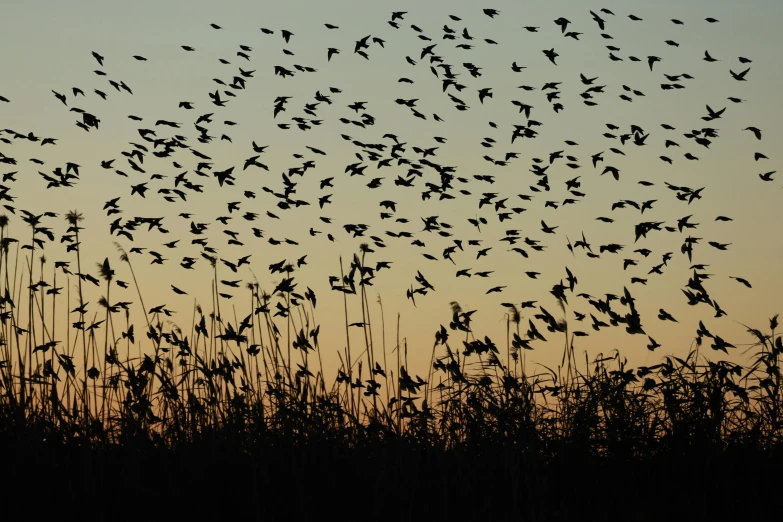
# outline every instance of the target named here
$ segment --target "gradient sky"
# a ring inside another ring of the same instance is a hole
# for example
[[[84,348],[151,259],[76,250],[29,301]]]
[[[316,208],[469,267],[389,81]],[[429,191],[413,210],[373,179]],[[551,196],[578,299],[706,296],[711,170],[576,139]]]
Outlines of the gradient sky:
[[[169,235],[137,229],[133,244],[120,237],[124,249],[141,246],[161,252],[168,261],[159,267],[147,253],[132,257],[147,307],[166,304],[180,327],[189,332],[194,297],[209,311],[211,271],[188,234],[190,222],[177,214],[192,211],[194,221],[211,223],[206,237],[224,260],[252,254],[250,268],[267,291],[280,279],[267,273],[268,264],[307,255],[308,264],[295,274],[300,291],[312,286],[318,296],[317,316],[326,360],[345,346],[341,293],[329,291],[328,275],[339,275],[339,255],[347,265],[364,238],[352,238],[341,226],[363,222],[387,244],[370,259],[392,261],[392,269],[380,271],[368,294],[383,297],[388,347],[393,346],[396,315],[401,314],[401,336],[408,339],[412,366],[424,373],[436,328],[451,321],[450,301],[475,310],[475,332],[505,346],[504,302],[536,300],[557,318],[562,314],[549,291],[570,269],[579,280],[566,312],[570,327],[591,333],[575,343],[592,356],[619,348],[632,364],[655,363],[662,354],[686,355],[700,319],[714,332],[740,347],[751,340],[739,322],[762,328],[781,307],[781,173],[766,183],[757,175],[779,167],[775,143],[781,143],[779,96],[783,75],[779,62],[783,3],[775,1],[609,1],[593,7],[580,1],[497,1],[492,6],[460,1],[373,3],[355,1],[262,3],[246,1],[5,1],[0,22],[0,94],[11,101],[0,105],[0,128],[59,139],[55,147],[18,139],[0,145],[0,152],[18,160],[18,165],[1,165],[0,173],[19,171],[10,193],[17,209],[63,213],[76,208],[85,215],[82,258],[87,270],[108,255],[122,280],[131,281],[113,246],[107,224],[117,217],[163,217]],[[390,143],[387,132],[407,143],[405,157],[416,160],[412,147],[439,147],[432,161],[456,167],[469,184],[454,183],[453,201],[421,200],[424,181],[438,182],[429,168],[413,189],[394,186],[393,180],[407,171],[406,165],[379,169],[370,161],[364,178],[343,173],[361,151],[339,136],[344,133],[365,143]],[[235,166],[236,186],[219,188],[215,178],[195,175],[197,159],[185,151],[165,160],[146,156],[143,174],[132,171],[121,153],[142,142],[138,128],[155,128],[159,136],[186,135],[190,146],[212,157],[213,171]],[[573,311],[598,314],[578,293],[621,295],[625,286],[634,294],[646,332],[664,346],[651,354],[646,337],[615,328],[596,331],[574,320]],[[701,239],[692,262],[709,264],[706,287],[728,315],[717,320],[708,305],[689,307],[681,291],[692,272],[680,248],[688,232]],[[471,108],[457,112],[420,54],[422,47],[436,43],[435,53],[452,66],[465,90],[449,90]],[[298,182],[296,197],[312,205],[282,212],[264,186],[281,191],[281,173],[307,160],[317,163]],[[277,129],[311,102],[316,90],[326,94],[331,86],[343,90],[316,110],[323,124],[306,131]],[[580,169],[570,170],[561,158],[548,170],[551,192],[530,192],[538,178],[530,172],[531,159],[559,150],[577,157]],[[452,264],[440,256],[452,240],[421,231],[425,216],[438,216],[466,246]],[[681,233],[653,232],[634,245],[633,225],[642,221],[662,221],[671,226],[690,213],[698,228]],[[237,67],[257,72],[223,109],[212,104],[208,95],[238,72]],[[204,184],[204,194],[189,193],[187,202],[167,203],[156,190],[173,186],[173,178],[185,169],[191,181]],[[492,206],[477,207],[481,192],[495,192],[527,210],[500,224]],[[82,166],[75,187],[48,189],[38,170],[49,174],[69,160]],[[540,136],[509,143],[513,125],[526,123],[510,100],[531,104]],[[622,252],[590,260],[580,248],[573,257],[566,247],[584,232],[592,247],[615,242],[626,246]],[[500,240],[510,228],[548,247],[524,260]],[[609,122],[626,132],[633,123],[651,134],[644,148],[602,137]],[[101,118],[101,128],[87,133],[75,126],[76,117],[50,91],[66,94],[68,106],[86,109]],[[550,365],[560,360],[563,339],[552,334],[553,343],[537,343],[529,358]],[[58,241],[67,228],[59,217],[45,222],[59,238],[45,247],[49,261],[73,259]],[[582,104],[580,73],[607,87],[594,108]],[[563,182],[579,175],[585,197],[576,204],[554,209],[543,205],[570,197]],[[404,296],[419,269],[437,289],[413,303]],[[362,100],[377,123],[364,129],[338,121],[360,116],[346,106]],[[720,132],[708,151],[682,134],[705,126]],[[663,183],[706,189],[691,205],[676,199]],[[555,114],[540,88],[547,82],[559,82],[564,111]],[[214,113],[209,144],[199,144],[193,122],[204,113]],[[242,169],[243,160],[254,155],[250,142],[270,146],[260,158],[271,170]],[[474,35],[472,50],[454,48],[465,40],[443,40],[443,25]],[[371,43],[369,61],[353,53],[355,41],[367,35],[384,39],[385,48]],[[381,200],[392,200],[408,224],[379,219]],[[692,74],[682,90],[662,91],[663,74]],[[616,15],[603,15],[611,40],[602,38],[588,11],[605,7]],[[318,70],[284,79],[273,74],[275,64],[292,69],[295,63]],[[146,181],[153,172],[168,177],[150,182],[146,199],[130,195],[130,185]],[[652,210],[611,209],[612,202],[657,200]],[[407,229],[427,245],[423,249],[385,235]],[[235,305],[240,318],[247,313],[246,291],[230,290],[236,297],[220,307]],[[553,20],[562,16],[572,21],[568,29],[583,33],[578,41],[563,36]],[[728,72],[744,70],[738,56],[753,59],[746,83],[734,81]],[[219,279],[252,281],[247,266],[235,274],[220,266]],[[118,195],[123,214],[106,219],[103,204]],[[481,159],[486,153],[497,159],[512,151],[520,155],[503,168]],[[646,274],[667,251],[674,254],[663,275]],[[489,278],[454,278],[460,268],[493,272]],[[426,122],[393,101],[415,98]],[[272,118],[273,99],[291,95],[286,112]],[[479,260],[467,240],[480,238],[490,254]],[[99,162],[113,158],[130,179],[101,168]],[[349,322],[361,321],[359,300],[349,298]],[[112,293],[112,300],[137,301],[133,287]],[[224,229],[238,231],[245,246],[228,246]],[[397,30],[386,24],[392,11],[408,11]],[[722,118],[705,123],[706,104],[717,110],[728,107]],[[21,239],[29,232],[13,215],[10,234]],[[629,102],[620,99],[624,85],[646,94]],[[268,237],[295,239],[299,246],[270,246]],[[183,255],[198,258],[194,272],[178,267]],[[678,325],[656,319],[659,307],[678,317]],[[621,169],[620,181],[600,174],[606,164]],[[135,94],[114,91],[107,79],[125,82]],[[611,62],[605,45],[616,45],[624,62]],[[316,198],[331,191],[333,204],[319,210]],[[561,55],[554,67],[541,52],[552,47]],[[480,232],[466,221],[481,216],[489,222]],[[236,55],[240,44],[252,47],[250,62]],[[384,177],[382,189],[368,190],[365,185],[374,177]],[[333,176],[335,189],[319,190],[318,180]],[[182,123],[181,130],[153,125],[159,119]],[[594,170],[589,157],[603,150],[604,163]],[[492,186],[472,179],[478,173],[497,177]],[[554,235],[542,234],[540,220],[559,227]],[[493,97],[479,103],[477,89],[493,88]],[[663,58],[651,73],[645,61],[649,54]],[[482,68],[480,78],[470,77],[465,61]],[[243,212],[257,212],[260,218],[251,224],[240,217]],[[754,285],[750,290],[728,276],[743,276]],[[227,213],[228,201],[241,201],[240,212]],[[489,6],[501,11],[493,20],[480,11]],[[279,33],[282,28],[295,33],[287,46]],[[410,24],[416,24],[432,42],[420,40]],[[647,286],[629,283],[632,275],[649,279]],[[266,231],[264,239],[252,237],[251,225]],[[95,303],[100,293],[90,285],[87,301]],[[505,284],[503,293],[486,295],[488,288]],[[170,283],[188,291],[189,296],[174,295]],[[106,58],[102,69],[91,54],[95,50]],[[761,128],[761,142],[743,128]],[[646,259],[632,250],[644,247],[653,251]],[[74,98],[70,88],[81,87],[87,96]],[[195,110],[177,108],[180,101],[194,102]],[[724,252],[706,242],[732,243]],[[497,141],[491,149],[480,145],[486,136]],[[326,151],[328,156],[313,155],[306,145]],[[327,63],[328,47],[342,51]],[[105,102],[92,92],[96,87],[109,95]],[[612,225],[594,220],[597,216],[612,216]],[[703,62],[705,49],[720,62]],[[225,228],[213,218],[231,215]],[[734,222],[715,222],[717,215],[731,216]],[[334,218],[331,226],[318,221],[319,215]],[[525,271],[541,272],[537,281],[526,277]],[[625,257],[639,262],[623,271]],[[658,159],[663,153],[675,161],[671,166]],[[180,238],[175,250],[160,245]],[[243,190],[255,191],[256,200],[245,199]],[[532,194],[533,201],[521,201],[516,194]],[[696,154],[700,161],[686,161],[685,152]],[[626,157],[609,152],[610,147],[622,148]],[[267,209],[282,217],[278,221],[265,216]],[[523,30],[527,25],[541,27],[537,34]],[[682,145],[665,149],[666,138]],[[310,226],[324,232],[311,239]],[[754,162],[754,151],[769,156]],[[511,72],[513,62],[528,69]],[[730,95],[747,101],[733,105]],[[353,329],[356,344],[362,330]]]

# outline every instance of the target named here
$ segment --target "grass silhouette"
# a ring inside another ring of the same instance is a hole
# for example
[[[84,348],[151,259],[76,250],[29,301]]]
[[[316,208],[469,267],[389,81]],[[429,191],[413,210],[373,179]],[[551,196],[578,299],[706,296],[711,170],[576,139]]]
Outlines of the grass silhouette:
[[[618,352],[578,364],[567,322],[545,316],[550,336],[564,336],[562,364],[541,374],[528,373],[524,355],[542,332],[520,330],[520,310],[509,310],[505,350],[471,330],[471,312],[452,302],[452,322],[436,331],[426,379],[408,369],[406,341],[397,333],[392,353],[374,344],[366,285],[372,251],[363,244],[331,289],[344,293],[346,346],[336,379],[324,374],[313,290],[300,291],[292,264],[278,267],[284,279],[268,294],[256,283],[247,284],[248,312],[241,321],[220,308],[216,257],[208,259],[213,269],[212,311],[195,306],[190,333],[165,322],[165,305],[147,310],[128,254],[117,244],[119,262],[131,272],[147,328],[137,336],[129,320],[132,304],[110,302],[116,271],[108,256],[97,268],[100,279],[84,273],[79,252],[82,215],[73,210],[65,218],[78,268],[75,275],[56,265],[47,284],[47,259],[42,255],[34,263],[41,216],[23,213],[34,238],[19,275],[19,242],[9,236],[9,218],[0,216],[0,320],[0,438],[7,496],[41,516],[77,511],[92,518],[161,520],[172,517],[243,516],[258,519],[293,516],[304,520],[333,516],[387,520],[449,519],[600,520],[658,520],[673,513],[691,517],[723,519],[767,510],[779,483],[782,429],[780,359],[783,349],[777,316],[769,320],[769,333],[748,327],[755,351],[747,366],[705,357],[701,340],[686,358],[668,356],[649,367],[629,368]],[[65,307],[79,318],[63,333],[56,330],[58,270],[65,273],[69,290]],[[362,322],[348,324],[347,300],[361,300]],[[364,330],[364,347],[350,346],[350,327]],[[97,302],[103,313],[87,317],[88,302]],[[70,296],[71,276],[77,277],[76,296]],[[87,298],[83,279],[97,288]],[[714,353],[726,347],[714,338]]]

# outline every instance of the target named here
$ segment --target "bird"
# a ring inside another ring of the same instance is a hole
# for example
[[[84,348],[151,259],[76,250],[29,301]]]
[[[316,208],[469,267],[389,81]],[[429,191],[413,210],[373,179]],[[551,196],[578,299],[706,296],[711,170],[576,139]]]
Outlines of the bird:
[[[553,50],[555,49],[551,49],[549,50],[543,50],[543,52],[548,59],[555,65],[557,65],[556,60],[556,58],[560,55]]]
[[[747,287],[752,289],[752,285],[748,282],[748,280],[741,277],[729,276],[730,278],[735,280],[741,283]]]
[[[762,131],[755,127],[751,126],[743,129],[744,130],[750,131],[753,133],[757,140],[761,140],[762,138]]]
[[[738,73],[735,73],[735,72],[731,70],[729,71],[731,75],[735,80],[740,81],[746,81],[745,77],[748,73],[750,71],[750,67]]]
[[[145,194],[148,189],[147,184],[148,183],[145,182],[135,185],[132,186],[131,195],[135,194],[139,194],[143,199],[145,196]]]
[[[279,252],[291,259],[268,267],[278,289],[261,299],[262,277],[247,286],[261,313],[297,320],[296,307],[316,298],[300,290],[306,277],[322,270],[332,242],[341,244],[343,270],[328,281],[349,300],[390,273],[416,271],[402,305],[423,308],[435,289],[460,292],[454,281],[487,294],[535,291],[541,282],[562,306],[584,297],[597,311],[590,315],[594,331],[625,324],[627,333],[647,335],[650,351],[662,346],[642,330],[642,311],[658,309],[658,321],[679,322],[662,308],[655,276],[690,267],[684,293],[690,306],[708,304],[718,317],[726,313],[717,305],[707,268],[738,241],[718,234],[741,233],[733,219],[717,212],[731,213],[728,201],[706,207],[712,189],[693,185],[702,177],[670,177],[685,163],[668,149],[675,147],[691,162],[737,151],[736,161],[775,161],[749,147],[738,128],[745,99],[730,96],[730,111],[710,89],[746,87],[762,77],[749,58],[738,57],[739,66],[704,66],[694,75],[659,70],[690,61],[720,62],[703,48],[720,25],[702,27],[704,34],[682,32],[680,19],[663,19],[658,45],[666,45],[664,56],[629,55],[619,25],[644,21],[632,13],[621,19],[607,9],[590,10],[588,26],[598,25],[596,40],[577,32],[588,15],[555,15],[554,27],[526,25],[517,42],[500,26],[520,19],[484,6],[473,17],[450,15],[440,33],[427,29],[413,13],[397,11],[380,19],[398,32],[362,24],[352,58],[340,50],[345,24],[322,23],[330,39],[319,43],[298,30],[260,28],[263,35],[275,35],[263,47],[271,62],[257,62],[253,47],[232,40],[231,28],[212,23],[201,28],[238,58],[223,55],[213,88],[171,93],[171,105],[105,124],[118,115],[109,107],[133,90],[131,73],[148,74],[166,53],[147,58],[114,48],[109,61],[93,50],[98,67],[80,87],[47,86],[66,109],[51,113],[86,131],[104,153],[79,168],[65,134],[35,135],[18,123],[0,131],[2,175],[0,194],[8,211],[32,222],[32,239],[24,248],[37,252],[52,231],[14,204],[17,186],[45,183],[52,200],[69,201],[76,189],[109,189],[103,208],[109,233],[134,243],[129,255],[148,254],[154,266],[169,260],[141,245],[146,240],[183,253],[181,268],[194,270],[197,249],[215,272],[209,279],[229,288],[241,288],[244,279],[219,279],[217,273],[257,273],[259,254]],[[562,252],[565,245],[575,264],[582,254],[612,277],[653,288],[650,307],[638,307],[630,293],[571,297],[578,285],[573,265],[557,278],[559,260],[542,255],[547,251]],[[668,165],[659,182],[640,180],[624,165],[654,157]],[[237,340],[253,326],[233,328],[225,310],[212,314],[223,340]],[[210,69],[200,41],[191,46],[170,42],[171,50],[192,52],[182,64]],[[544,60],[514,54],[520,45],[539,50],[559,71],[578,58],[578,70],[547,78],[552,69]],[[499,279],[504,264],[534,280],[476,287],[477,278]],[[382,250],[404,257],[415,251],[427,259],[429,281],[416,267],[418,255],[403,263],[376,260]],[[551,331],[563,331],[561,323],[532,300],[522,302],[521,308],[542,308],[534,318]],[[683,121],[657,122],[673,95]],[[260,80],[264,72],[304,87],[286,91]],[[257,145],[251,130],[270,121],[268,145]],[[562,44],[530,42],[558,29],[566,40]],[[600,228],[601,244],[594,252],[585,237],[588,228]],[[607,77],[587,60],[605,61],[607,50],[614,73]],[[65,234],[66,253],[78,251],[76,227]],[[104,142],[127,129],[131,137],[112,150]],[[777,181],[772,166],[754,171],[763,182]],[[189,116],[203,101],[211,100],[215,113]],[[494,60],[515,75],[496,78],[490,74]],[[376,81],[390,90],[359,94],[366,82]],[[542,335],[530,320],[529,341],[519,338],[516,349]],[[28,160],[40,167],[39,176],[28,177],[22,167]],[[233,64],[239,57],[258,64],[258,72]],[[169,333],[164,326],[150,328],[150,338]],[[506,91],[517,113],[504,114]],[[315,53],[306,53],[292,46],[315,43]],[[762,130],[750,125],[742,129],[762,140]],[[571,126],[568,116],[584,117],[585,125]],[[344,256],[348,247],[360,246],[354,260]],[[694,213],[682,218],[677,206],[686,204]],[[312,338],[306,327],[294,347]],[[587,45],[602,41],[607,44],[594,53]],[[163,221],[173,208],[181,219]],[[211,213],[225,203],[228,216]],[[150,313],[170,315],[164,304]],[[460,269],[475,254],[476,266]],[[524,75],[525,86],[507,82]],[[586,320],[588,314],[574,311],[576,321]],[[369,329],[364,319],[348,325]],[[748,279],[729,275],[750,289]],[[323,75],[319,63],[338,75]],[[233,296],[220,291],[216,303]],[[169,283],[175,295],[189,294]],[[687,317],[665,303],[683,322]],[[718,350],[730,347],[714,338]],[[582,176],[560,176],[577,169]],[[449,133],[466,137],[460,144]],[[8,150],[21,150],[18,161]],[[465,318],[456,313],[454,327]],[[198,274],[185,281],[201,282]]]

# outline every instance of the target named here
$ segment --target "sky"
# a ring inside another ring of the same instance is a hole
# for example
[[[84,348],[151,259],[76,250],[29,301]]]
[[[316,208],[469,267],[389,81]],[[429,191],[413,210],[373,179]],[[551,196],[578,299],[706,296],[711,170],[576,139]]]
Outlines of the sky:
[[[564,311],[570,328],[591,334],[575,339],[576,352],[592,356],[618,349],[633,364],[654,364],[665,354],[687,355],[699,322],[738,347],[731,355],[736,361],[750,338],[741,323],[763,328],[781,306],[781,178],[764,181],[758,175],[778,169],[775,144],[781,142],[779,94],[783,79],[776,54],[782,47],[783,3],[771,1],[608,2],[593,6],[577,1],[496,2],[491,6],[451,1],[376,3],[353,1],[264,3],[244,1],[7,1],[0,22],[0,97],[0,128],[59,140],[50,146],[0,133],[0,151],[18,164],[0,164],[0,174],[17,171],[15,180],[3,182],[15,199],[9,235],[23,239],[30,233],[19,217],[19,209],[60,214],[43,222],[58,236],[45,247],[48,281],[55,260],[74,260],[59,241],[66,228],[61,216],[73,208],[83,213],[82,260],[87,272],[108,256],[120,280],[132,280],[112,243],[162,252],[165,264],[155,266],[146,250],[131,257],[147,308],[165,304],[182,330],[190,331],[194,299],[210,311],[212,273],[189,232],[191,221],[210,224],[204,236],[224,260],[252,256],[235,274],[219,264],[219,279],[257,281],[269,292],[281,278],[268,272],[269,264],[308,256],[295,275],[300,293],[310,286],[319,298],[316,310],[325,362],[333,367],[346,342],[342,294],[329,289],[328,277],[339,274],[370,235],[384,240],[367,259],[390,262],[368,289],[376,345],[381,345],[379,295],[383,302],[387,351],[394,347],[397,315],[412,367],[425,371],[436,330],[451,321],[451,301],[474,311],[474,331],[505,347],[507,309],[500,304],[534,300],[559,319],[563,314],[550,291],[570,271],[579,279]],[[415,163],[423,157],[412,149],[437,147],[429,161],[455,168],[451,200],[421,199],[426,183],[439,183],[436,173],[425,166],[411,188],[394,185],[395,178],[406,177],[410,164],[378,168],[362,144],[386,143],[385,158],[394,142],[386,134],[394,134],[406,149],[401,155]],[[634,295],[645,332],[663,346],[651,353],[647,335],[628,335],[622,327],[592,330],[589,316],[579,323],[573,311],[601,316],[577,293],[622,295],[625,287]],[[213,172],[234,167],[235,185],[221,187],[208,169],[196,174],[198,159],[184,149],[167,158],[144,157],[143,173],[132,170],[122,152],[146,143],[137,129],[153,129],[158,137],[185,136],[187,145],[210,157]],[[717,318],[709,305],[689,306],[682,292],[696,263],[707,264],[705,286],[727,315]],[[139,226],[132,241],[108,234],[110,222],[135,216],[162,217],[167,234]],[[281,211],[272,192],[282,192],[282,174],[310,159],[316,166],[290,178],[297,183],[295,198],[311,204]],[[436,79],[423,48],[435,44],[432,53],[450,65],[463,89],[446,91],[466,103],[460,112],[442,89],[443,68]],[[187,201],[166,202],[158,189],[174,188],[174,177],[186,170],[189,181],[203,185],[203,193],[187,192]],[[699,226],[679,232],[654,231],[634,243],[634,224],[648,220],[674,226],[686,215]],[[47,188],[42,176],[70,161],[81,165],[75,186]],[[562,353],[562,337],[550,333],[551,343],[535,343],[529,360],[556,366]],[[535,157],[548,166],[550,153],[561,151],[577,160],[556,159],[546,172],[550,191],[532,191],[541,178],[530,171]],[[530,105],[537,137],[510,141],[514,125],[529,125],[513,101]],[[567,249],[584,233],[596,254],[600,245],[621,244],[624,250],[590,259],[583,248]],[[435,289],[412,302],[405,296],[419,270]],[[98,116],[101,127],[87,132],[75,126],[75,106]],[[705,126],[718,130],[708,150],[682,134]],[[629,133],[634,124],[650,135],[643,147],[603,136]],[[677,199],[665,184],[705,189],[691,204]],[[224,288],[235,297],[220,304],[247,314],[246,290]],[[195,119],[210,112],[209,143],[198,143]],[[581,74],[605,88],[586,106]],[[230,84],[240,69],[254,72],[242,90],[219,85],[214,79]],[[321,120],[306,130],[278,128],[293,117]],[[258,158],[269,170],[242,166],[253,155],[252,143],[269,146]],[[422,231],[423,219],[433,215],[452,236]],[[528,259],[510,250],[506,230],[517,230]],[[690,263],[680,249],[688,234],[701,238]],[[629,205],[612,211],[613,202],[656,200],[644,214]],[[361,305],[355,296],[348,299],[348,322],[361,322]],[[333,104],[319,103],[313,117],[303,111],[318,92],[329,95]],[[208,95],[217,89],[234,93],[224,108],[215,106]],[[112,290],[112,300],[138,301],[132,287]],[[504,198],[512,218],[500,223],[493,203]],[[566,17],[579,39],[565,37],[554,19]],[[353,52],[357,41],[369,34],[368,60]],[[122,213],[107,218],[104,203],[117,196]],[[367,224],[365,237],[351,237],[344,224]],[[559,99],[548,102],[543,85],[558,81]],[[381,219],[380,201],[395,201],[393,217]],[[673,253],[661,275],[647,273],[669,252]],[[274,99],[289,95],[286,110],[274,117]],[[569,193],[565,182],[579,176],[581,197]],[[411,100],[426,119],[417,118],[396,99]],[[358,120],[367,113],[376,120],[363,128],[339,119]],[[456,239],[464,242],[448,261],[441,254]],[[392,11],[406,11],[397,30],[388,24]],[[130,185],[148,182],[146,197],[131,194]],[[184,255],[198,259],[191,272],[178,266]],[[347,164],[368,165],[363,176],[347,173]],[[509,151],[519,155],[502,167],[483,158],[502,160]],[[134,94],[114,90],[108,80],[125,82]],[[538,309],[523,308],[522,332]],[[656,318],[661,307],[679,320],[676,324]],[[226,229],[237,233],[242,246],[227,244]],[[295,71],[293,78],[274,75],[275,65]],[[526,237],[546,246],[540,253],[523,244]],[[620,170],[619,181],[601,171],[608,164]],[[725,114],[705,123],[706,106]],[[362,329],[352,328],[351,343],[363,344]],[[267,239],[293,239],[299,245],[271,245]],[[491,204],[478,207],[483,193],[497,193]],[[541,52],[550,48],[559,53],[556,66]],[[92,308],[102,292],[88,284]],[[603,32],[592,18],[591,9],[607,22]],[[391,238],[386,232],[410,231],[411,238]],[[333,188],[320,189],[318,181],[333,176]],[[552,235],[541,231],[541,221],[558,227]],[[650,72],[646,57],[651,55],[662,58]],[[318,198],[332,193],[331,203],[319,209]],[[491,87],[492,96],[479,101],[478,90]],[[680,83],[683,89],[662,90],[663,83]],[[366,188],[373,178],[383,178],[379,189]],[[603,160],[594,168],[590,157],[602,151]],[[253,223],[241,218],[246,211],[259,214]],[[745,82],[731,78],[749,66]],[[457,270],[470,268],[471,277],[454,277]],[[481,12],[486,6],[500,11],[492,18]],[[445,26],[455,31],[455,40],[444,39]],[[177,129],[155,124],[160,120],[181,124]],[[237,55],[241,45],[249,46],[248,59]],[[467,221],[480,218],[488,221],[478,229]],[[729,244],[726,250],[714,249],[707,241]],[[228,212],[227,202],[239,202],[240,211]],[[693,76],[671,82],[663,74]],[[294,33],[287,45],[280,32],[284,29]],[[366,102],[363,111],[348,108],[354,102]],[[743,128],[761,128],[762,140]],[[253,237],[251,226],[264,230],[263,238]],[[619,47],[612,62],[606,45]],[[105,59],[101,67],[91,54],[94,50]],[[481,68],[474,78],[465,63]],[[100,162],[113,159],[113,169],[102,168]],[[296,71],[295,65],[315,68],[315,72]],[[214,220],[219,216],[231,217],[226,226]],[[327,48],[341,51],[327,61]],[[66,95],[66,107],[51,91]],[[729,276],[746,278],[750,289]],[[494,176],[491,184],[473,176]],[[479,248],[493,248],[477,260]],[[718,61],[704,62],[705,50]],[[625,258],[639,263],[623,269]],[[176,249],[162,246],[178,238]],[[172,284],[189,294],[175,295]],[[633,250],[650,249],[648,258]],[[463,27],[474,40],[462,39]]]

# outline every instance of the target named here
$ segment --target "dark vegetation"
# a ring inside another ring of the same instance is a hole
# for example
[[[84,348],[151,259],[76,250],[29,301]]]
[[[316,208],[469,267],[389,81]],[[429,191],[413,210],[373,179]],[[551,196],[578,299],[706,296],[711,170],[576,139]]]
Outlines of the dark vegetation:
[[[102,280],[84,274],[78,247],[81,216],[74,211],[65,218],[75,241],[76,275],[62,265],[50,272],[42,255],[35,263],[35,240],[18,278],[19,250],[12,260],[7,217],[1,219],[2,341],[0,348],[0,442],[6,512],[14,505],[36,519],[66,514],[94,520],[152,520],[238,516],[259,520],[359,520],[656,520],[686,517],[741,520],[773,508],[780,483],[782,412],[779,360],[783,349],[776,316],[769,320],[769,333],[747,328],[755,343],[747,366],[707,358],[703,351],[720,354],[722,339],[711,344],[705,331],[686,358],[667,356],[651,367],[629,368],[618,352],[578,363],[567,322],[545,315],[549,337],[564,336],[562,364],[537,375],[525,369],[525,353],[545,336],[536,330],[520,331],[520,310],[509,309],[506,342],[498,345],[473,333],[470,312],[452,303],[452,322],[436,331],[430,367],[423,377],[407,371],[408,345],[396,331],[394,346],[385,346],[387,324],[372,322],[366,284],[366,246],[332,287],[348,299],[361,299],[362,323],[344,326],[364,329],[364,346],[346,346],[337,378],[326,384],[315,319],[316,297],[310,289],[300,294],[291,265],[280,266],[282,281],[268,294],[256,283],[247,285],[248,315],[241,320],[222,309],[216,296],[209,314],[196,305],[189,332],[166,321],[166,307],[146,309],[138,292],[144,323],[137,336],[130,321],[131,304],[109,301],[116,278],[109,258],[97,267]],[[84,281],[95,284],[103,312],[87,319]],[[53,318],[63,305],[76,319],[64,333]],[[66,304],[57,301],[57,285],[64,273],[69,290]],[[132,273],[131,259],[118,245],[120,263]],[[35,238],[38,218],[27,213],[25,219]]]

